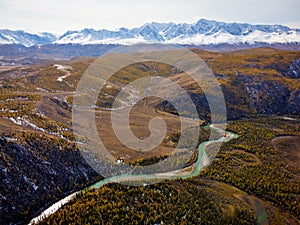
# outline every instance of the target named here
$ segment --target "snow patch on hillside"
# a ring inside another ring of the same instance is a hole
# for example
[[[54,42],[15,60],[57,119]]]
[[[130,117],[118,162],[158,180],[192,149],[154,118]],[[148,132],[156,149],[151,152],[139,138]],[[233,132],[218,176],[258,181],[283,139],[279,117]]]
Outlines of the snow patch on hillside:
[[[64,79],[71,75],[70,70],[74,69],[70,66],[65,66],[57,64],[54,64],[53,67],[64,72],[65,74],[66,75],[60,76],[57,78],[57,81],[62,82],[63,80]]]

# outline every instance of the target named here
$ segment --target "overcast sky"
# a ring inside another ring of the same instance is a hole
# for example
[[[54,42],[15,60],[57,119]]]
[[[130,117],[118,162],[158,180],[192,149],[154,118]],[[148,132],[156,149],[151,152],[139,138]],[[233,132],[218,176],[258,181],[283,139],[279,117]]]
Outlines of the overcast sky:
[[[15,30],[20,29],[32,32],[42,32],[46,31],[61,34],[68,30],[79,30],[85,28],[103,29],[102,28],[114,30],[121,27],[126,27],[130,28],[140,26],[145,23],[153,21],[160,22],[182,22],[193,23],[202,18],[211,19],[228,22],[242,22],[266,24],[281,24],[290,26],[300,28],[300,0],[209,0],[205,1],[201,0],[99,0],[61,0],[57,1],[45,0],[0,0],[0,29],[6,28]]]

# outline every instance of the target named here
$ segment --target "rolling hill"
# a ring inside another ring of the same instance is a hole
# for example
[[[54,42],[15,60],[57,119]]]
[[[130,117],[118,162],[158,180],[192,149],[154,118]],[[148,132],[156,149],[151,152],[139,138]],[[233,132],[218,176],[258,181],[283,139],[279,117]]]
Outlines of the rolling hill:
[[[107,185],[99,189],[87,191],[44,221],[40,224],[73,223],[77,222],[94,224],[108,221],[125,222],[130,220],[147,224],[147,218],[142,214],[149,214],[149,223],[197,223],[201,217],[204,225],[214,221],[223,224],[299,224],[299,165],[300,107],[300,52],[267,48],[256,48],[229,52],[215,52],[193,49],[212,69],[223,91],[229,120],[228,129],[238,134],[238,138],[223,145],[215,161],[198,176],[187,180],[168,181],[145,187],[130,187],[114,184]],[[1,66],[0,77],[0,106],[1,184],[0,188],[1,200],[0,214],[3,224],[18,223],[24,224],[46,207],[63,197],[102,178],[85,162],[79,151],[72,129],[72,103],[78,82],[89,65],[94,62],[95,58],[79,58],[70,60],[51,60],[29,65]],[[117,72],[108,82],[105,90],[101,93],[95,108],[97,116],[96,122],[100,136],[105,137],[107,147],[116,158],[132,164],[147,164],[156,162],[170,155],[178,140],[178,117],[171,105],[160,99],[151,98],[139,102],[132,112],[130,126],[134,134],[141,139],[149,136],[148,122],[149,118],[160,116],[170,125],[167,136],[159,148],[145,153],[132,151],[117,141],[109,123],[109,110],[116,95],[127,83],[141,76],[163,76],[176,82],[188,92],[197,107],[198,112],[204,123],[208,123],[210,114],[204,93],[186,74],[169,65],[151,62],[130,65]],[[208,139],[207,132],[203,128],[198,142]]]

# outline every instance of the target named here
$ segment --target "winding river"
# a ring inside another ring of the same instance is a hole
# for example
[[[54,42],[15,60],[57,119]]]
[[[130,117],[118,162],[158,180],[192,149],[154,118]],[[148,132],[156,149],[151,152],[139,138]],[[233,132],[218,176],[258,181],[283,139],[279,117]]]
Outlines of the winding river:
[[[99,188],[104,185],[108,183],[116,182],[120,182],[128,180],[142,180],[149,179],[149,180],[157,178],[175,179],[182,178],[184,179],[194,177],[198,175],[205,164],[205,158],[208,158],[205,150],[208,145],[214,143],[222,142],[226,142],[238,137],[238,135],[232,132],[226,131],[224,136],[217,140],[205,141],[199,144],[198,149],[198,157],[196,162],[190,167],[195,167],[191,172],[187,174],[186,173],[181,173],[182,171],[188,169],[186,168],[168,173],[154,174],[142,174],[138,175],[124,174],[104,179],[88,187],[71,194],[50,206],[50,207],[40,213],[40,215],[34,218],[30,221],[29,225],[36,223],[41,220],[56,212],[60,208],[71,200],[79,193],[85,190],[93,188]],[[218,132],[225,132],[211,123],[208,128],[213,129]]]

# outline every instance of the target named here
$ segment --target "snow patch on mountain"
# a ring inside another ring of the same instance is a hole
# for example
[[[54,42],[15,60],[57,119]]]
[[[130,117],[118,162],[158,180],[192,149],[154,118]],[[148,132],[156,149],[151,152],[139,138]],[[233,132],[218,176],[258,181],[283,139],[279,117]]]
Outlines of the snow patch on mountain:
[[[200,45],[219,44],[226,43],[231,44],[244,43],[253,44],[262,42],[270,44],[277,43],[287,43],[300,42],[300,33],[293,31],[287,34],[285,33],[268,33],[257,30],[247,35],[238,35],[236,36],[224,31],[219,31],[211,35],[201,34],[197,34],[191,37],[184,38],[180,37],[167,41],[165,43],[174,44],[189,44]]]

